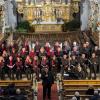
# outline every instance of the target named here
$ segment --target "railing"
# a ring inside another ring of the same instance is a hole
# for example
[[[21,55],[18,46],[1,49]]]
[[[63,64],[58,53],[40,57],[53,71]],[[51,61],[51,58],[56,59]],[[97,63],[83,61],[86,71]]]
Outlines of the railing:
[[[55,32],[50,33],[52,32],[47,32],[45,33],[15,33],[14,36],[15,39],[19,37],[21,37],[23,39],[29,39],[29,41],[35,42],[36,41],[40,41],[40,43],[46,43],[44,42],[48,41],[51,43],[55,43],[53,42],[58,41],[62,42],[66,40],[70,43],[73,41],[71,40],[76,41],[80,43],[80,39],[79,38],[80,32],[61,32],[63,33]]]
[[[8,38],[12,33],[7,33],[3,34],[1,39],[0,40],[1,41],[6,41]]]

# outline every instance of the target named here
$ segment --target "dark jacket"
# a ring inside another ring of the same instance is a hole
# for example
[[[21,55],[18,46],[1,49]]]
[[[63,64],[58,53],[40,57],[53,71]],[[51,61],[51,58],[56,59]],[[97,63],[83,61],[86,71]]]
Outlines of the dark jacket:
[[[87,95],[94,95],[94,89],[93,88],[89,88],[86,92]]]
[[[20,94],[19,94],[15,96],[15,100],[27,100],[25,96]]]
[[[46,84],[51,85],[54,83],[54,78],[51,72],[48,72],[48,77],[46,77],[46,73],[44,71],[41,76],[43,86],[44,85],[48,85]]]
[[[100,100],[100,96],[97,94],[92,97],[91,98],[90,100]]]

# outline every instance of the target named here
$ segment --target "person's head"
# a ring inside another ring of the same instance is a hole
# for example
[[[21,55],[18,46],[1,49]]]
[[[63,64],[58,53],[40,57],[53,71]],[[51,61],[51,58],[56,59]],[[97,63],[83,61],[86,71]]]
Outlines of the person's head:
[[[80,66],[77,67],[78,72],[81,72],[82,71],[82,67]]]
[[[50,43],[48,42],[46,42],[45,46],[48,47],[50,47]]]
[[[76,56],[74,55],[72,55],[72,59],[75,60],[76,58]]]
[[[17,61],[20,61],[20,57],[17,57]]]
[[[48,73],[48,68],[45,68],[45,72]]]
[[[59,53],[61,50],[61,48],[59,46],[57,50],[58,50]]]
[[[93,89],[93,86],[92,85],[88,85],[90,86],[87,88],[92,89]]]
[[[42,54],[45,50],[44,47],[41,47],[40,51]]]
[[[4,45],[4,44],[1,45],[3,49]]]
[[[98,50],[98,46],[95,46],[94,50],[96,50],[94,51]]]
[[[85,98],[85,100],[89,100],[89,98]]]
[[[65,55],[64,53],[63,58],[66,59],[67,57],[66,53]]]
[[[15,53],[16,49],[15,51],[15,48],[12,48],[12,52]]]
[[[35,44],[38,45],[39,45],[39,42],[37,40]]]
[[[13,46],[14,44],[14,42],[12,40],[10,43],[10,46]]]
[[[34,52],[34,48],[33,49],[32,47],[31,52]]]
[[[92,53],[92,58],[95,58],[96,56],[96,54],[94,53]]]
[[[75,96],[80,96],[79,92],[77,90],[75,93]]]
[[[13,58],[12,56],[9,56],[9,57],[10,62]]]
[[[24,48],[22,48],[22,50],[24,53],[26,49]]]
[[[42,59],[45,60],[48,58],[45,56],[43,56]]]
[[[77,47],[73,47],[73,51],[77,52],[76,51],[79,49]]]
[[[30,57],[31,56],[27,55],[26,59],[30,59]]]
[[[38,56],[34,56],[34,60],[38,60]]]
[[[73,46],[77,46],[77,42],[75,40],[73,43]]]
[[[55,60],[56,58],[55,54],[52,59]]]
[[[98,95],[99,94],[98,90],[95,90],[94,93],[94,95]]]
[[[21,94],[21,90],[19,88],[17,89],[16,90],[16,94]]]
[[[87,40],[86,45],[87,46],[91,45],[90,44]]]
[[[82,54],[81,57],[84,58],[87,56],[84,54]]]
[[[5,57],[7,56],[7,54],[6,50],[4,50],[2,56]]]
[[[68,44],[68,42],[66,40],[64,43],[64,46],[67,46]]]
[[[83,46],[85,49],[87,47],[86,43],[84,43]]]
[[[73,96],[71,100],[76,100],[78,99],[74,96],[74,98]]]
[[[55,44],[55,46],[59,46],[59,42],[57,41]]]

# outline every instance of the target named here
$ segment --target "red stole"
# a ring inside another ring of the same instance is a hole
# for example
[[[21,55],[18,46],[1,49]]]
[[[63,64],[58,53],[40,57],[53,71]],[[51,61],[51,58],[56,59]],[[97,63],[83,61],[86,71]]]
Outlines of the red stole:
[[[46,62],[46,60],[42,60],[42,65],[46,65],[47,60]]]
[[[10,66],[14,66],[13,65],[12,59],[9,64]]]
[[[29,55],[31,58],[34,58],[34,54],[35,56],[34,52],[31,51]]]
[[[33,67],[37,67],[38,66],[38,62],[39,61],[35,60],[33,62]]]
[[[55,65],[55,61],[53,59],[52,61],[52,65]]]
[[[17,62],[19,61],[16,62],[17,69],[21,69],[20,68],[22,65],[21,61]]]
[[[3,61],[1,61],[0,64],[0,68],[4,67],[3,66]]]

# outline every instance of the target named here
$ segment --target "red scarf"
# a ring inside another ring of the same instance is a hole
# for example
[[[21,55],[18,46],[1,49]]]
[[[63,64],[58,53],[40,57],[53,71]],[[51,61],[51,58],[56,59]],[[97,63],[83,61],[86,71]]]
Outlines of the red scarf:
[[[12,59],[10,62],[10,66],[14,65],[13,64]]]
[[[42,65],[46,65],[46,60],[42,60]]]
[[[37,65],[37,60],[35,60],[32,62],[34,63],[32,64],[37,66],[38,64]]]

